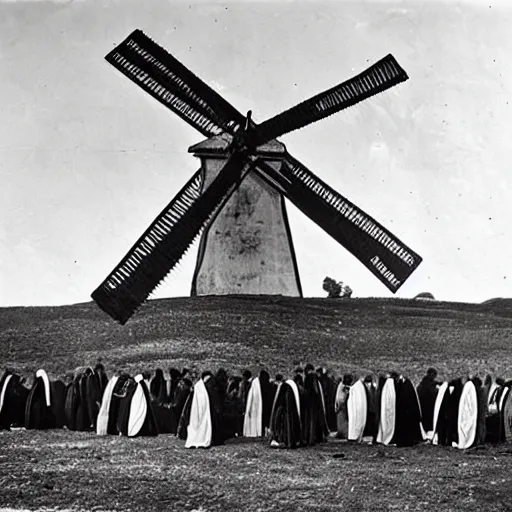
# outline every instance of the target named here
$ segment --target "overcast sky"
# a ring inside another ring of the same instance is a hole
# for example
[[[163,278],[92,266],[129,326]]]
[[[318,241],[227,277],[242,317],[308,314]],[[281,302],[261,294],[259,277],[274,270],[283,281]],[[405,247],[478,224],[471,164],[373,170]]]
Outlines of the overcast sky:
[[[511,296],[512,274],[511,214],[512,208],[511,146],[512,142],[512,8],[493,2],[410,1],[406,2],[213,2],[203,3],[160,0],[0,1],[0,306],[66,304],[85,301],[148,225],[199,166],[186,149],[202,136],[107,64],[103,56],[136,28],[141,28],[242,111],[250,109],[258,122],[352,76],[391,52],[411,77],[407,82],[356,107],[282,138],[289,151],[320,177],[381,222],[425,259],[397,295],[406,298],[426,290],[443,300],[481,301],[496,296]],[[385,287],[352,256],[288,203],[289,216],[305,296],[323,296],[322,281],[326,275],[350,284],[356,296],[391,296]],[[156,296],[188,295],[197,252],[194,247]]]

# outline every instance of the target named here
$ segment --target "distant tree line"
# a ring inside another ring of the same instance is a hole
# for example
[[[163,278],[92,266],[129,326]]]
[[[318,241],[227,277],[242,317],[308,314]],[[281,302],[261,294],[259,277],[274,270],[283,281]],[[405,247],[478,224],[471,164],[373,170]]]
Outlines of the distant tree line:
[[[329,277],[326,277],[323,282],[323,290],[328,293],[327,298],[342,298],[346,299],[351,298],[353,291],[348,285],[344,285],[343,282],[338,282],[333,279]]]

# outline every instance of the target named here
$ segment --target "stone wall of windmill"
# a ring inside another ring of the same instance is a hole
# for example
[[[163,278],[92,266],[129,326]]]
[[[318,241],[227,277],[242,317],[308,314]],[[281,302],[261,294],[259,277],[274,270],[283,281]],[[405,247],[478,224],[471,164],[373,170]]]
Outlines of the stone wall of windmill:
[[[203,232],[192,287],[192,295],[217,295],[238,294],[302,296],[301,288],[283,196],[254,172],[250,172],[225,205]],[[214,137],[189,149],[201,159],[205,188],[215,178],[226,162],[227,141],[225,137]],[[280,157],[284,151],[284,146],[275,142],[261,150],[266,151],[265,161],[277,169],[281,166]]]

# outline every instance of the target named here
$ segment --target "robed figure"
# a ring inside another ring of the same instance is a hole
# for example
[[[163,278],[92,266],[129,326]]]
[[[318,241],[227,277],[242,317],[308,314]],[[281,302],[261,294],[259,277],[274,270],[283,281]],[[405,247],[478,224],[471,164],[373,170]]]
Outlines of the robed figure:
[[[325,401],[322,388],[317,374],[312,366],[307,365],[304,380],[304,414],[302,419],[303,433],[303,440],[306,445],[314,445],[325,441],[329,433],[327,423]]]
[[[346,374],[338,385],[336,392],[334,407],[336,415],[336,422],[337,438],[342,439],[348,439],[348,399],[350,391],[350,387],[353,381],[352,375]]]
[[[426,375],[423,378],[417,388],[417,394],[419,399],[422,415],[422,424],[424,429],[427,434],[427,437],[431,438],[433,434],[433,430],[434,408],[438,391],[439,384],[436,380],[437,376],[437,371],[433,368],[429,368]]]
[[[395,413],[395,428],[392,443],[398,446],[412,446],[422,441],[423,437],[421,427],[421,413],[419,401],[414,387],[411,381],[407,378],[401,376],[395,379],[396,406]]]
[[[23,379],[18,375],[10,372],[6,370],[0,381],[0,429],[9,429],[12,427],[20,427],[24,425],[25,411],[26,403],[30,390],[23,385]]]
[[[201,378],[194,386],[192,393],[189,398],[190,406],[187,428],[187,434],[185,448],[207,448],[224,443],[224,435],[222,423],[222,415],[223,411],[220,397],[215,380],[210,372],[204,372]]]
[[[264,436],[269,428],[273,402],[274,400],[275,388],[271,382],[268,372],[262,370],[259,376],[252,380],[247,399],[244,417],[243,433],[244,437],[259,437]]]
[[[301,396],[303,392],[294,380],[290,379],[278,385],[271,414],[270,427],[271,440],[270,444],[272,447],[287,448],[295,448],[303,446],[301,417],[303,413],[301,405]]]
[[[64,412],[65,398],[65,384],[59,380],[50,382],[47,373],[41,369],[36,372],[35,380],[26,401],[25,412],[25,428],[30,429],[41,429],[62,428],[66,421]]]

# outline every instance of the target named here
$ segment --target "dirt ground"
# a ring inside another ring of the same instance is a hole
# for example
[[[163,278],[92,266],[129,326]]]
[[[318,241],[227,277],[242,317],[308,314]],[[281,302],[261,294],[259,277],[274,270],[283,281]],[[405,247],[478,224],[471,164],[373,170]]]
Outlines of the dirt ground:
[[[149,438],[96,437],[93,433],[20,430],[0,433],[0,507],[34,510],[91,510],[270,511],[378,510],[495,511],[512,510],[512,445],[482,446],[467,451],[423,445],[412,448],[352,445],[331,438],[325,445],[289,451],[271,449],[265,441],[231,440],[224,446],[203,450],[185,450],[183,441],[168,435]],[[331,368],[335,373],[399,370],[418,382],[428,365],[437,366],[441,379],[472,374],[511,377],[512,306],[505,300],[483,305],[372,299],[331,300],[239,297],[176,299],[149,302],[125,327],[118,326],[91,304],[49,308],[0,308],[0,362],[26,374],[42,366],[54,377],[62,376],[78,366],[92,365],[101,357],[109,374],[118,369],[134,371],[185,365],[202,370],[222,366],[232,373],[247,367],[255,371],[264,365],[272,372],[289,373],[297,363],[310,362]]]

